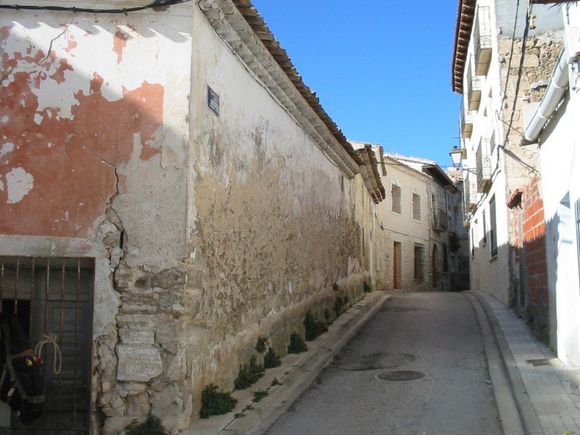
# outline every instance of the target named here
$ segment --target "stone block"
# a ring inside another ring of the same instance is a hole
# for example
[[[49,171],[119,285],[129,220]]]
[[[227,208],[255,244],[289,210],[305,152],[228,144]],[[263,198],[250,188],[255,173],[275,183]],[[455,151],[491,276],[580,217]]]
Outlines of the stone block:
[[[154,331],[137,331],[126,328],[119,329],[119,335],[122,343],[127,344],[152,345],[154,344]]]
[[[167,269],[156,274],[151,277],[151,286],[158,287],[166,289],[177,287],[185,284],[187,280],[187,276],[183,271],[176,269]]]
[[[117,348],[117,353],[119,361],[117,371],[117,379],[121,381],[125,381],[146,382],[160,375],[163,371],[163,367],[160,353],[158,349],[152,346],[142,346],[121,344]]]

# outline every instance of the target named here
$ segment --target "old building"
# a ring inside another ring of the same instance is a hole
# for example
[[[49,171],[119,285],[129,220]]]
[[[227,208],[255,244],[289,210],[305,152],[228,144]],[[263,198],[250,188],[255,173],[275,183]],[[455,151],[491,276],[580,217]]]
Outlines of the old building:
[[[0,0],[1,71],[0,102],[0,293],[5,309],[14,309],[34,343],[45,333],[55,333],[64,357],[61,375],[47,378],[47,416],[36,423],[40,429],[117,432],[153,412],[171,432],[183,429],[199,414],[201,389],[210,382],[230,390],[240,366],[254,356],[257,337],[266,336],[276,352],[284,355],[291,332],[302,332],[304,314],[310,310],[321,317],[339,295],[353,303],[374,278],[376,220],[374,206],[385,196],[372,151],[352,148],[295,70],[288,57],[248,0],[160,1],[150,5],[143,1],[55,2]],[[4,426],[18,424],[5,413],[2,419]]]
[[[549,6],[510,2],[499,0],[460,0],[456,27],[452,74],[452,89],[463,96],[460,109],[461,150],[463,159],[465,205],[467,210],[471,244],[471,288],[489,293],[503,302],[516,307],[531,321],[539,337],[546,336],[548,312],[547,275],[545,257],[545,232],[541,199],[538,188],[538,146],[521,147],[526,104],[540,101],[557,60],[562,44],[562,24],[560,10]]]
[[[455,197],[461,201],[453,182],[434,161],[395,154],[386,154],[383,158],[381,175],[386,192],[386,199],[377,208],[377,217],[380,227],[379,237],[378,288],[389,290],[424,291],[457,289],[454,284],[456,261],[451,264],[450,260],[455,258],[455,252],[451,252],[450,239],[454,208],[451,198]],[[462,223],[462,212],[457,212],[458,220]]]
[[[564,45],[542,100],[538,103],[530,103],[527,108],[529,113],[526,120],[522,147],[539,146],[540,174],[534,190],[540,193],[534,200],[543,206],[536,207],[541,213],[536,220],[536,225],[545,230],[545,244],[550,314],[550,340],[560,359],[569,365],[580,366],[580,285],[579,281],[580,265],[580,163],[578,155],[578,138],[580,134],[577,121],[580,117],[579,71],[580,47],[580,7],[577,2],[569,2],[560,8],[564,25]],[[524,189],[521,201],[530,201],[530,194]]]

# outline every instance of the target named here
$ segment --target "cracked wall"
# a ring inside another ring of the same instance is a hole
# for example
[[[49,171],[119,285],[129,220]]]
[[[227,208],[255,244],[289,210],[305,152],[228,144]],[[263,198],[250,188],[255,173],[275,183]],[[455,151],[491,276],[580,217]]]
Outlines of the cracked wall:
[[[90,257],[96,258],[94,294],[92,407],[92,431],[116,434],[135,419],[144,419],[151,411],[158,415],[175,399],[167,392],[174,388],[183,355],[174,348],[174,321],[182,312],[174,290],[182,288],[184,276],[178,270],[186,251],[186,199],[191,39],[191,6],[184,5],[162,12],[94,16],[62,12],[4,12],[0,18],[0,255]]]
[[[188,355],[195,409],[199,409],[199,394],[204,385],[213,382],[231,390],[240,365],[253,354],[257,336],[268,336],[278,353],[285,354],[290,332],[301,330],[305,311],[313,310],[322,315],[334,302],[336,295],[332,288],[336,282],[340,290],[354,302],[361,295],[363,281],[370,279],[372,223],[374,207],[360,175],[341,184],[341,173],[270,93],[245,67],[213,30],[199,10],[194,9],[194,39],[205,43],[193,46],[192,87],[192,164],[188,227],[190,259],[188,263],[191,298],[186,314],[189,324],[182,339]],[[207,99],[208,85],[220,96],[219,116],[209,109]]]

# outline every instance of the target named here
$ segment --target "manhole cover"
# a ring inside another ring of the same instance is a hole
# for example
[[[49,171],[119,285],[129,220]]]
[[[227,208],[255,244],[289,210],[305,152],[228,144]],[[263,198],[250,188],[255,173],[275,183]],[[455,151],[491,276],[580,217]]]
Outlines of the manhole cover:
[[[408,370],[399,370],[395,371],[392,371],[380,374],[378,377],[383,380],[394,382],[414,381],[419,380],[425,377],[424,373],[418,371]]]
[[[352,355],[339,355],[336,359],[333,365],[339,369],[353,371],[362,371],[384,369],[389,369],[399,367],[409,363],[415,360],[415,356],[408,353],[386,353],[379,352],[360,356]]]

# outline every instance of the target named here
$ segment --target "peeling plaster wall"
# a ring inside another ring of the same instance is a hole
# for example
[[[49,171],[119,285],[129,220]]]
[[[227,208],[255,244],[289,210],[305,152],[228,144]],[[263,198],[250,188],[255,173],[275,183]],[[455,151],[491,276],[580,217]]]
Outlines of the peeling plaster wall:
[[[59,12],[32,12],[2,11],[0,22],[0,255],[94,257],[96,261],[94,290],[92,428],[95,432],[118,433],[135,419],[151,413],[161,414],[182,357],[167,338],[175,332],[162,330],[181,314],[178,301],[173,299],[175,290],[183,288],[185,276],[178,267],[186,255],[186,216],[189,127],[189,97],[191,65],[191,4],[168,9],[127,14],[94,15]],[[179,422],[164,422],[170,430]],[[150,383],[159,385],[154,391]]]
[[[359,174],[352,181],[345,178],[341,189],[341,173],[320,150],[313,141],[217,35],[200,11],[194,9],[193,39],[205,42],[193,47],[192,88],[192,165],[188,220],[190,263],[191,304],[186,311],[191,317],[184,335],[191,367],[192,388],[199,393],[204,384],[214,382],[231,389],[240,364],[246,362],[254,348],[258,335],[268,336],[277,353],[285,353],[290,332],[301,330],[305,311],[314,309],[320,314],[334,303],[333,284],[338,283],[341,292],[353,301],[361,295],[363,280],[367,279],[372,249],[368,243],[373,209],[371,198]],[[209,109],[207,99],[208,85],[220,96],[219,116]]]

